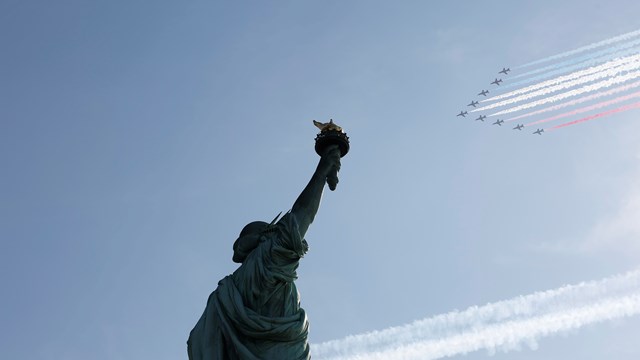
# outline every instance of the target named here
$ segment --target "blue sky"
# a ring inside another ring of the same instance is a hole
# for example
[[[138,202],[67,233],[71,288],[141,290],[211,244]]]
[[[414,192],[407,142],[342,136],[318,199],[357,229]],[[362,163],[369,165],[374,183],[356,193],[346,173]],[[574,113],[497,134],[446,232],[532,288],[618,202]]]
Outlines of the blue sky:
[[[186,339],[219,279],[234,271],[231,246],[243,225],[254,220],[268,220],[290,207],[316,166],[311,119],[337,121],[351,136],[351,152],[343,160],[338,190],[325,193],[319,214],[306,236],[312,250],[301,262],[297,284],[311,323],[310,340],[315,343],[405,323],[433,315],[631,270],[637,266],[640,205],[640,157],[638,112],[630,111],[536,138],[454,117],[505,66],[514,66],[637,29],[638,2],[632,1],[473,1],[342,1],[214,1],[68,1],[0,1],[0,271],[0,357],[10,359],[186,359]],[[539,349],[494,355],[494,359],[638,359],[639,318],[630,318],[540,340]],[[470,359],[488,358],[483,351],[464,356]]]

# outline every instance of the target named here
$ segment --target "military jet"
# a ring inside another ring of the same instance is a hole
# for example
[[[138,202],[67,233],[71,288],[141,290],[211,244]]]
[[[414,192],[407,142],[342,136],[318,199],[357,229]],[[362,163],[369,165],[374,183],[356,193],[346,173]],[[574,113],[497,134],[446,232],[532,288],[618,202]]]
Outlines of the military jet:
[[[499,72],[499,73],[503,73],[503,74],[507,75],[507,74],[510,70],[510,68],[506,68],[502,67],[504,68],[500,71]]]
[[[480,103],[477,101],[472,101],[471,103],[466,106],[473,106],[474,108]]]
[[[535,134],[542,135],[542,134],[544,131],[544,129],[538,129],[532,134]]]
[[[497,125],[501,126],[504,121],[505,120],[500,120],[498,119],[497,121],[492,124],[493,125]]]
[[[489,83],[492,84],[500,85],[500,82],[504,81],[501,79],[496,78],[493,82]]]
[[[521,130],[525,127],[524,126],[523,124],[518,124],[517,126],[512,129],[515,130]]]
[[[487,117],[484,115],[480,115],[479,117],[474,120],[479,121],[483,121],[484,123],[484,119]]]
[[[459,116],[466,117],[467,113],[467,111],[461,111],[460,113],[455,116]]]
[[[488,90],[482,90],[481,92],[476,95],[480,96],[481,95],[486,97],[489,92]]]

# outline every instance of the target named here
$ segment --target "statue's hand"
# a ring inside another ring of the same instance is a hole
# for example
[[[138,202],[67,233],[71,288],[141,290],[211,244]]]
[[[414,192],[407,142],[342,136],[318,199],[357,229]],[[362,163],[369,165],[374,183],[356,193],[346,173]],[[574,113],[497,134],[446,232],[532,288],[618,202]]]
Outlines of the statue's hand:
[[[327,148],[325,152],[321,158],[319,169],[326,178],[327,183],[331,191],[335,190],[335,189],[339,180],[337,175],[341,165],[340,163],[341,153],[338,145],[332,145]]]
[[[318,171],[319,170],[323,176],[327,176],[333,171],[340,171],[340,160],[341,154],[338,145],[329,145],[325,150],[321,157]]]

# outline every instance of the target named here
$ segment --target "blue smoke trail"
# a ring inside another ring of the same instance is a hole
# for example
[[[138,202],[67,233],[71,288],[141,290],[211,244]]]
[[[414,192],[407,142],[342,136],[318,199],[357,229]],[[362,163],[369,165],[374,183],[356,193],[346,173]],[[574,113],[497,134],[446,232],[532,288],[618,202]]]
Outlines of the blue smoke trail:
[[[542,80],[566,73],[569,73],[584,68],[599,65],[618,58],[640,53],[640,48],[627,49],[629,50],[620,51],[612,55],[588,60],[577,64],[560,68],[535,76],[514,82],[511,82],[503,86],[501,89],[507,89],[515,87],[536,81]]]
[[[614,43],[632,38],[640,35],[640,29],[635,31],[631,32],[617,36],[598,42],[588,45],[569,51],[548,57],[535,61],[521,65],[514,69],[517,69],[534,65],[570,56],[576,54],[594,49],[598,47],[609,45]]]
[[[519,78],[562,67],[582,63],[581,66],[590,66],[589,62],[600,60],[604,61],[609,60],[621,55],[633,53],[639,51],[633,47],[640,45],[640,39],[638,39],[633,41],[622,44],[578,57],[570,59],[554,64],[513,76],[509,79],[511,80]]]

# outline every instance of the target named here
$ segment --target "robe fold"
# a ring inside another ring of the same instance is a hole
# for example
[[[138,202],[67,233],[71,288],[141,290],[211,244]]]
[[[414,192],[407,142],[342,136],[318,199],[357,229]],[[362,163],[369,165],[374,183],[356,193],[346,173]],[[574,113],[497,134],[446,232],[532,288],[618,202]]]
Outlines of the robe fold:
[[[261,235],[259,244],[247,257],[236,271],[219,282],[217,288],[210,295],[204,312],[192,331],[187,342],[189,360],[255,360],[259,359],[290,360],[306,360],[310,358],[307,340],[309,326],[305,311],[300,307],[299,294],[294,282],[297,277],[296,271],[300,259],[308,249],[308,245],[299,232],[295,216],[291,213],[286,213],[270,231]]]

